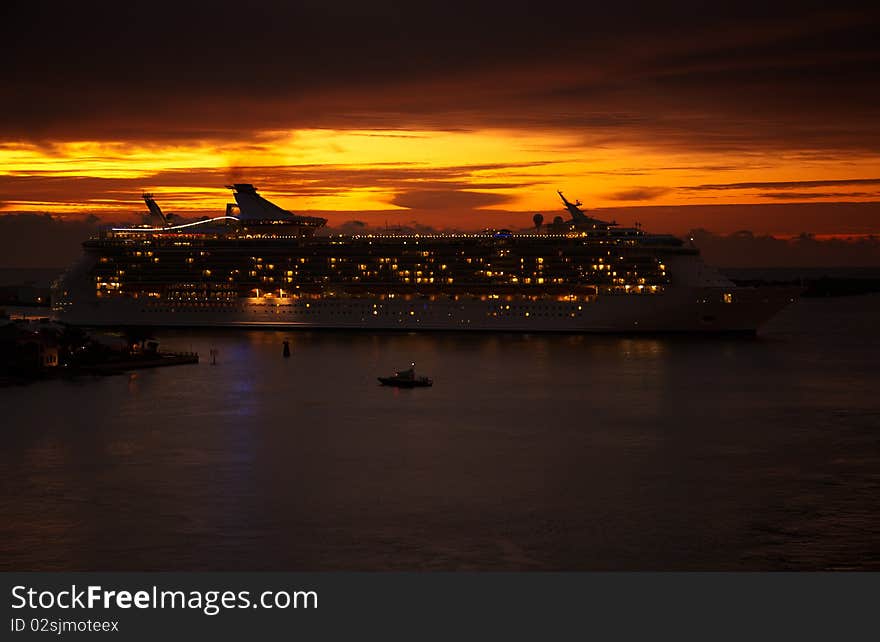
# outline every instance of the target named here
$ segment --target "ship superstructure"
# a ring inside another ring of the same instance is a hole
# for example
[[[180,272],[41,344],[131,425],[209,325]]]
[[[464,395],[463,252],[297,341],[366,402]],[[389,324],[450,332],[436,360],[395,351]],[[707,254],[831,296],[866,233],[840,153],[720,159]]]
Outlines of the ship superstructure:
[[[144,195],[151,217],[148,225],[109,228],[84,243],[85,257],[58,282],[53,306],[59,320],[82,325],[282,326],[328,328],[511,330],[516,331],[751,331],[791,300],[791,291],[738,287],[702,262],[697,249],[672,236],[651,234],[586,215],[579,202],[571,203],[559,192],[569,218],[557,217],[545,226],[538,215],[532,232],[490,231],[472,234],[319,234],[327,220],[294,214],[263,198],[252,184],[232,184],[234,199],[222,216],[175,225],[149,194]]]

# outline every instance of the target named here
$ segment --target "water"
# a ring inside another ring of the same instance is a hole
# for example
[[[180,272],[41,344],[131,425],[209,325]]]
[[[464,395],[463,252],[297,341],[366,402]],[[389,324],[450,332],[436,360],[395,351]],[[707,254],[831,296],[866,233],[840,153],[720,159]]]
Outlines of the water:
[[[0,570],[89,570],[664,569],[880,569],[880,336],[880,296],[803,301],[782,313],[758,339],[301,332],[162,331],[163,347],[200,351],[202,365],[0,389],[3,444],[0,461]],[[398,390],[379,387],[375,378],[412,362],[437,382],[432,389]],[[294,355],[282,359],[283,339],[290,338]],[[218,366],[209,365],[209,349],[218,349]]]

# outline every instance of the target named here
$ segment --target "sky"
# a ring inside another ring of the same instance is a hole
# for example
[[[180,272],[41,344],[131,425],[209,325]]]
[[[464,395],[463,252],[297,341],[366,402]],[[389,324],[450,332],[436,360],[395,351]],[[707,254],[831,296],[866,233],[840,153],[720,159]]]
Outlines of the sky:
[[[687,3],[600,3],[510,2],[206,3],[199,7],[167,2],[53,3],[4,2],[0,41],[6,63],[0,91],[0,215],[30,222],[37,213],[65,222],[137,220],[144,211],[141,192],[152,191],[165,210],[189,217],[221,213],[230,199],[225,183],[253,182],[266,197],[293,211],[327,216],[331,225],[416,226],[458,230],[529,226],[533,213],[561,214],[556,189],[625,225],[638,221],[654,231],[680,233],[699,227],[721,235],[744,230],[786,238],[802,235],[865,237],[880,231],[880,11],[841,3]]]

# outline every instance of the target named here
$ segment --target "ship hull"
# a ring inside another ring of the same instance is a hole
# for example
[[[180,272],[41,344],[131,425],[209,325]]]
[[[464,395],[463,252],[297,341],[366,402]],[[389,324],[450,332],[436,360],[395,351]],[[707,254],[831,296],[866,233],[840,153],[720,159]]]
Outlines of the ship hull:
[[[769,287],[753,288],[713,288],[680,287],[668,288],[663,294],[603,296],[584,302],[549,300],[527,301],[506,301],[502,298],[411,297],[407,298],[325,297],[317,300],[248,298],[221,304],[187,304],[147,301],[125,297],[82,299],[57,311],[56,320],[73,325],[115,327],[125,326],[283,328],[362,330],[552,332],[601,333],[752,333],[797,296],[798,289]]]

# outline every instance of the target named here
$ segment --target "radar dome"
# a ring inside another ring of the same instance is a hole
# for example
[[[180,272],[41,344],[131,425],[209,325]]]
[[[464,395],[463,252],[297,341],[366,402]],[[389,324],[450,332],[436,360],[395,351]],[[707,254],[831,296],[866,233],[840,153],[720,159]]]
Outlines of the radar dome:
[[[543,223],[544,219],[543,215],[540,213],[536,213],[533,217],[533,222],[535,226],[536,230],[540,231],[540,229]]]

